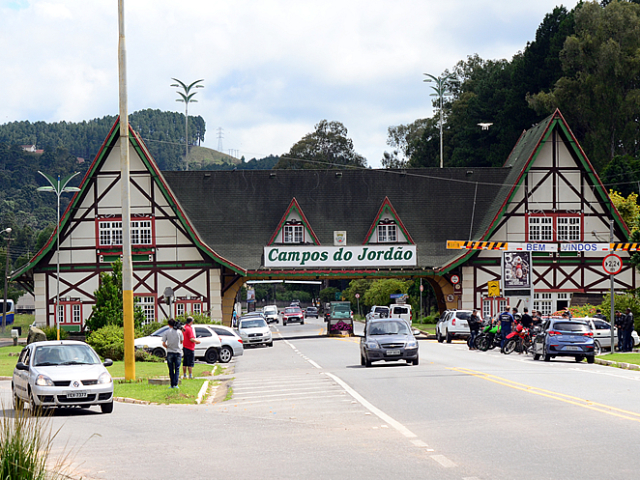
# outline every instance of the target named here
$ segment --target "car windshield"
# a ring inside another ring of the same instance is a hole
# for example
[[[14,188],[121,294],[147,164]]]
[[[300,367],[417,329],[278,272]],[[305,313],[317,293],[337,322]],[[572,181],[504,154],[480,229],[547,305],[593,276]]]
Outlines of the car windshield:
[[[91,348],[87,345],[76,345],[62,344],[60,345],[54,345],[40,346],[36,348],[34,357],[33,366],[77,365],[88,364],[97,364],[101,363],[99,358]]]
[[[267,327],[267,325],[264,319],[250,319],[248,320],[241,320],[241,327],[239,327],[243,329],[252,328]]]
[[[300,309],[294,308],[286,308],[285,311],[285,313],[299,313],[300,311]]]
[[[161,337],[164,333],[169,327],[167,326],[165,326],[161,328],[152,333],[151,336],[156,336]]]
[[[265,307],[263,310],[263,311],[265,314],[272,313],[277,313],[277,308],[273,307]]]
[[[557,322],[552,325],[551,329],[560,331],[565,332],[571,332],[569,333],[577,332],[581,333],[590,331],[590,328],[585,324],[577,322]]]
[[[383,322],[376,322],[372,324],[369,330],[369,335],[406,335],[410,333],[407,324],[403,321],[385,321]]]

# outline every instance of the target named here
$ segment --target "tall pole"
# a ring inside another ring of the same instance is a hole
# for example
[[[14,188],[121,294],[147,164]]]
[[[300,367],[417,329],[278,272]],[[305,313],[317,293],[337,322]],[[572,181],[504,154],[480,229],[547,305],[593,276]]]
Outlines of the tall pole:
[[[204,79],[197,80],[188,85],[177,78],[171,78],[178,83],[170,85],[173,87],[177,87],[182,88],[183,92],[178,91],[177,93],[182,98],[176,99],[176,101],[185,103],[185,160],[186,170],[188,170],[189,141],[188,128],[188,107],[189,103],[194,103],[198,101],[193,98],[197,92],[190,93],[192,88],[204,88],[204,85],[199,85]]]
[[[38,172],[49,182],[50,186],[37,187],[37,191],[45,191],[54,192],[57,197],[57,214],[56,237],[56,298],[54,320],[56,326],[57,338],[60,341],[59,303],[60,305],[60,199],[62,193],[75,192],[81,190],[77,187],[67,187],[68,183],[81,172],[76,172],[61,179],[60,175],[55,178],[38,170]]]
[[[6,321],[7,306],[8,296],[8,275],[9,271],[8,269],[10,258],[9,253],[10,249],[11,235],[12,228],[7,228],[3,231],[9,234],[6,251],[5,262],[4,294],[3,310],[2,323],[2,333],[5,333]]]
[[[123,282],[123,308],[124,342],[125,380],[135,380],[134,316],[133,275],[130,225],[131,221],[130,196],[129,131],[129,126],[127,108],[126,54],[124,19],[124,0],[118,0],[119,27],[118,61],[119,71],[119,100],[120,134],[121,192],[122,212],[123,254],[122,260],[123,266],[122,274]]]
[[[610,353],[613,354],[615,350],[614,349],[614,336],[615,314],[615,306],[614,279],[614,275],[610,274],[610,314],[611,330],[610,328],[611,336],[611,342],[610,344],[611,348]],[[614,243],[614,221],[612,217],[610,220],[610,243]],[[620,343],[620,332],[618,332],[618,340]]]
[[[439,121],[440,143],[440,168],[443,168],[443,96],[451,93],[446,90],[446,82],[451,79],[453,75],[449,74],[442,76],[436,77],[430,74],[424,73],[430,78],[423,80],[426,82],[433,82],[437,85],[430,87],[436,92],[430,95],[439,97],[439,101],[440,117]]]

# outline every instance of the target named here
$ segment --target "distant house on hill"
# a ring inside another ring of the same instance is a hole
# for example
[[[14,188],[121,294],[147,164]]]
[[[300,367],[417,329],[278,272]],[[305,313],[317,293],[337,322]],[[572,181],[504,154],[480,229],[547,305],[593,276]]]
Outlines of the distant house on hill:
[[[21,145],[21,148],[26,152],[38,154],[43,154],[44,152],[44,150],[42,149],[38,149],[37,150],[36,145]]]

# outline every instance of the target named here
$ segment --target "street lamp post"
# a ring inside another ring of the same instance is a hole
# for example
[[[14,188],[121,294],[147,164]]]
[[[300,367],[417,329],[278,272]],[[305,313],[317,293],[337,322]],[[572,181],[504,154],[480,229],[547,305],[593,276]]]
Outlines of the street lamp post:
[[[190,93],[192,88],[204,88],[204,85],[199,85],[204,79],[197,80],[188,85],[183,82],[182,81],[172,77],[172,80],[179,82],[170,86],[175,87],[182,88],[184,92],[178,91],[177,93],[182,98],[176,99],[176,101],[185,103],[185,161],[187,171],[188,169],[188,157],[189,153],[188,144],[188,105],[198,101],[193,98],[197,92]]]
[[[60,198],[62,193],[72,192],[76,192],[80,190],[78,187],[67,187],[68,183],[81,172],[77,172],[61,179],[60,175],[57,176],[57,180],[52,176],[39,171],[37,172],[46,178],[50,185],[37,188],[38,191],[54,192],[57,196],[57,215],[56,238],[56,255],[57,259],[56,278],[56,295],[55,318],[57,333],[57,339],[60,340],[59,310],[60,294],[60,269],[59,246],[60,214]]]
[[[430,74],[424,73],[430,78],[423,80],[426,82],[435,82],[436,86],[430,86],[436,93],[430,95],[439,97],[440,118],[439,122],[440,140],[440,168],[443,168],[443,97],[451,93],[446,90],[446,84],[453,76],[452,74],[436,77]]]
[[[7,228],[2,232],[9,234],[6,251],[5,262],[4,294],[3,310],[2,323],[2,333],[6,332],[5,331],[6,323],[6,319],[8,295],[8,268],[10,259],[9,252],[10,248],[11,236],[12,228]]]

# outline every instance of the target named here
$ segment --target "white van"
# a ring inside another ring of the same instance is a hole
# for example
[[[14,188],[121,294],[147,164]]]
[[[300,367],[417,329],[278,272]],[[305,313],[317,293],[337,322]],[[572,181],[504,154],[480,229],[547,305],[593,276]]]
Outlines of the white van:
[[[412,321],[412,309],[410,304],[392,304],[389,306],[390,310],[390,318],[401,318],[408,322],[411,327]]]

